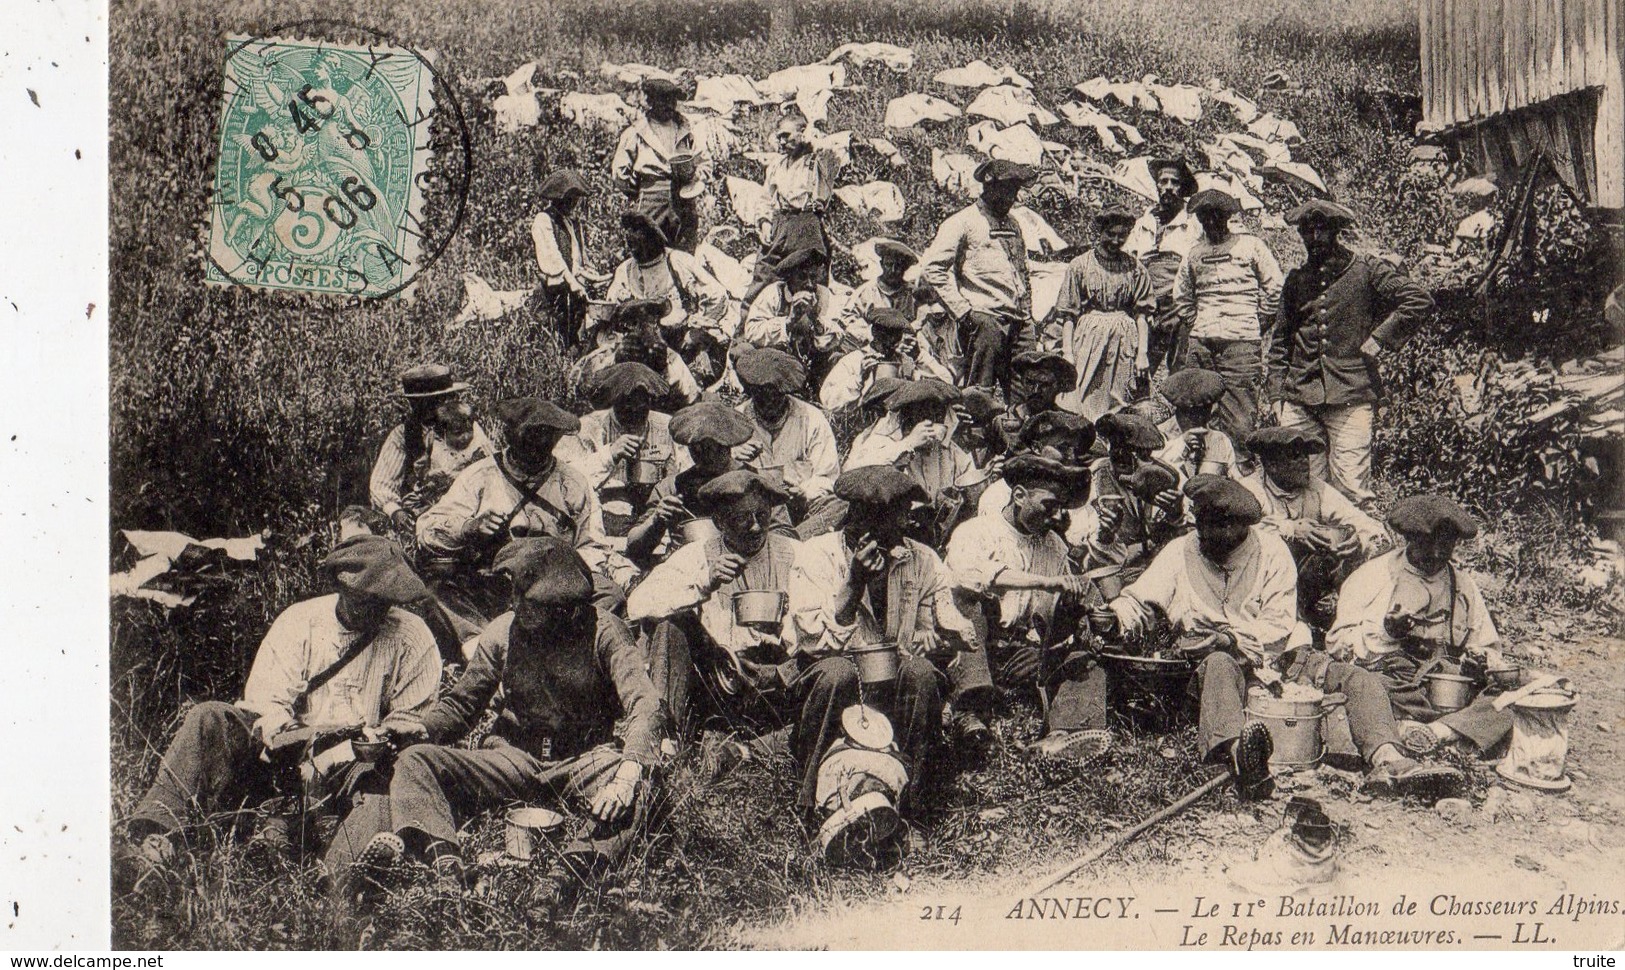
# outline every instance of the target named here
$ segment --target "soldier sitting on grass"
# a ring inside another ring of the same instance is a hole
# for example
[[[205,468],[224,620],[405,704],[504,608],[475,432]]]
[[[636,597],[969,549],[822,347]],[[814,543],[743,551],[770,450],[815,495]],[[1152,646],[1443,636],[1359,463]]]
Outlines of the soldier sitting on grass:
[[[656,762],[663,718],[661,702],[645,670],[644,655],[620,619],[592,605],[593,579],[581,557],[564,540],[522,537],[503,547],[493,567],[512,583],[512,610],[495,619],[478,637],[464,677],[424,714],[392,719],[390,726],[398,738],[425,740],[404,750],[396,761],[387,801],[369,800],[344,820],[327,861],[329,872],[341,877],[390,867],[408,854],[430,863],[443,890],[462,891],[468,871],[458,845],[458,829],[478,813],[511,801],[579,804],[585,807],[551,869],[531,893],[532,905],[551,911],[625,855],[650,804],[648,771]],[[452,746],[472,729],[499,695],[503,698],[494,728],[476,750]]]
[[[190,842],[186,827],[201,817],[274,798],[298,809],[329,799],[340,802],[365,786],[370,767],[355,761],[347,739],[378,728],[394,714],[424,710],[433,702],[442,671],[434,639],[421,619],[401,609],[428,594],[391,539],[363,534],[341,542],[320,566],[338,592],[291,605],[278,616],[260,645],[240,702],[207,701],[192,707],[164,755],[159,772],[126,824],[127,841],[114,848],[114,887],[132,890],[150,874],[172,871],[179,847]],[[266,861],[289,853],[294,827],[281,807],[267,814],[250,845]]]
[[[1346,696],[1347,732],[1323,734],[1328,756],[1370,766],[1363,787],[1375,794],[1439,798],[1461,783],[1461,773],[1445,766],[1420,764],[1404,754],[1383,684],[1373,673],[1310,648],[1308,632],[1296,615],[1296,568],[1282,539],[1256,528],[1263,510],[1249,491],[1231,479],[1200,475],[1185,487],[1195,509],[1196,531],[1173,540],[1159,552],[1144,574],[1090,621],[1105,636],[1145,631],[1162,615],[1180,634],[1201,636],[1212,650],[1203,659],[1191,687],[1201,704],[1198,730],[1203,761],[1226,764],[1234,774],[1241,799],[1267,799],[1274,787],[1268,764],[1273,747],[1264,724],[1244,720],[1249,691],[1294,682]]]

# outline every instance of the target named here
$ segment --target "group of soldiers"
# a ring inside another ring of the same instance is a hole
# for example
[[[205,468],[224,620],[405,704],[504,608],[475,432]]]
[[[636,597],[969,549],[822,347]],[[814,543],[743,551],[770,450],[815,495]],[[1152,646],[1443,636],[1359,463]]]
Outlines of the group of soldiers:
[[[1405,496],[1381,514],[1367,479],[1380,362],[1426,320],[1430,296],[1387,263],[1339,241],[1354,215],[1329,200],[1293,210],[1308,262],[1284,276],[1267,244],[1241,226],[1235,198],[1197,187],[1189,164],[1174,155],[1153,161],[1160,198],[1143,213],[1107,205],[1094,220],[1098,240],[1071,263],[1054,312],[1034,320],[1019,202],[1034,170],[998,159],[976,170],[982,197],[948,218],[920,253],[896,239],[877,243],[878,274],[837,299],[825,216],[839,166],[804,117],[785,115],[766,183],[778,208],[741,301],[697,259],[698,195],[712,172],[667,80],[646,82],[647,114],[621,137],[612,174],[627,195],[624,261],[608,276],[590,270],[579,220],[588,185],[577,172],[547,172],[534,229],[541,298],[577,363],[587,414],[532,396],[498,402],[488,433],[450,369],[422,364],[401,377],[407,418],[383,440],[370,482],[371,506],[346,509],[322,572],[336,592],[286,608],[265,636],[240,700],[193,706],[126,829],[119,859],[127,884],[172,867],[199,812],[257,806],[251,849],[271,859],[314,843],[333,884],[348,894],[405,860],[425,861],[453,889],[468,879],[459,828],[500,805],[549,802],[574,816],[534,899],[555,906],[616,862],[639,832],[667,768],[704,748],[711,777],[787,745],[809,841],[830,864],[882,862],[902,851],[923,776],[996,757],[1102,758],[1121,729],[1101,653],[1161,653],[1190,659],[1201,758],[1229,769],[1243,800],[1271,795],[1271,734],[1246,714],[1250,692],[1305,688],[1342,700],[1324,735],[1326,758],[1363,771],[1373,793],[1436,798],[1462,779],[1432,755],[1446,743],[1492,750],[1511,728],[1485,697],[1447,714],[1420,687],[1427,672],[1483,673],[1508,666],[1478,588],[1452,557],[1478,524],[1442,495]],[[1041,713],[1040,737],[998,736],[999,713],[1029,703]]]

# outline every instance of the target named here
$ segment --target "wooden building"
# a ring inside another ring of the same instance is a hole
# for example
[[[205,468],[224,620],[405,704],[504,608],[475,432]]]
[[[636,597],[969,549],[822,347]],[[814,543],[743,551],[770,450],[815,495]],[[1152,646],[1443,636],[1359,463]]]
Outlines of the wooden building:
[[[1493,174],[1505,188],[1520,178],[1537,154],[1546,156],[1556,174],[1588,207],[1613,210],[1625,209],[1625,77],[1622,73],[1624,0],[1419,0],[1421,84],[1425,130],[1442,131],[1478,171]]]

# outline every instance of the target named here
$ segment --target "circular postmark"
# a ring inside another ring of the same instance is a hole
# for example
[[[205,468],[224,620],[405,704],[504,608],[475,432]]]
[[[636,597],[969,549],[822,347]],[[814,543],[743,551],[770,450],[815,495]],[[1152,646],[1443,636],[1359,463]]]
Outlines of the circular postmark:
[[[307,20],[277,26],[257,36],[228,36],[216,166],[211,192],[205,273],[208,283],[331,294],[368,300],[410,295],[417,278],[440,257],[462,223],[472,176],[472,138],[457,94],[434,64],[434,55],[407,47],[379,30],[339,20]]]

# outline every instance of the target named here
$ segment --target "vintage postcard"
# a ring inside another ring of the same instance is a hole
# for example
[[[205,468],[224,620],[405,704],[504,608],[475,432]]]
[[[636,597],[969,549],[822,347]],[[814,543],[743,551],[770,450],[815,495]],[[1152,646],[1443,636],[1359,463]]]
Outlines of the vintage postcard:
[[[1597,955],[1625,946],[1623,564],[1625,97],[1617,0],[1378,0],[1330,5],[1139,0],[1111,4],[888,0],[221,2],[113,0],[108,13],[108,331],[109,558],[107,939],[116,950],[876,949],[1425,952],[1458,965],[1482,950]]]

